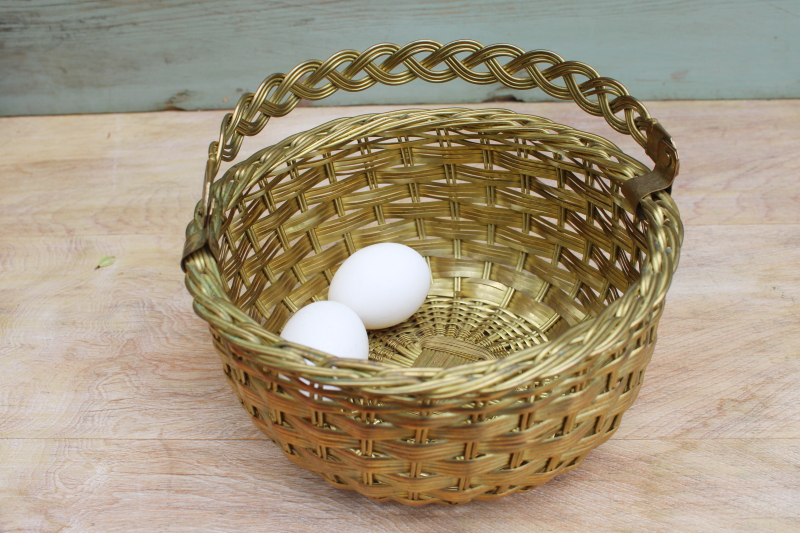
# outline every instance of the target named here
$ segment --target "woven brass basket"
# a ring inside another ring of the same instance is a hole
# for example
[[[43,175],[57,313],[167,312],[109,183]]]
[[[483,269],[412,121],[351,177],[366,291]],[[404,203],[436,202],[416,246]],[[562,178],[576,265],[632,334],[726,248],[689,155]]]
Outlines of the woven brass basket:
[[[668,134],[621,84],[547,51],[526,52],[509,45],[484,46],[474,41],[417,41],[403,47],[383,43],[364,52],[344,51],[324,61],[307,61],[285,75],[269,76],[254,94],[246,94],[223,122],[219,141],[210,145],[204,194],[188,230],[183,265],[196,312],[208,322],[230,384],[255,423],[293,461],[339,487],[353,489],[371,498],[413,504],[438,503],[455,504],[528,490],[579,464],[589,451],[608,439],[635,398],[653,350],[665,296],[677,264],[683,233],[678,211],[668,192],[678,169],[678,155]],[[340,89],[359,92],[377,83],[399,85],[418,78],[441,83],[459,77],[477,84],[502,83],[514,89],[539,88],[553,97],[574,100],[586,112],[603,117],[615,130],[631,135],[656,163],[652,171],[603,138],[543,119],[500,109],[407,110],[339,119],[290,137],[232,166],[217,180],[221,162],[234,160],[245,136],[258,134],[272,117],[287,115],[301,99],[320,100]],[[379,242],[403,242],[427,258],[433,278],[429,296],[420,311],[402,325],[370,333],[371,360],[340,359],[283,341],[278,335],[291,314],[304,305],[324,298],[337,266],[358,249]]]

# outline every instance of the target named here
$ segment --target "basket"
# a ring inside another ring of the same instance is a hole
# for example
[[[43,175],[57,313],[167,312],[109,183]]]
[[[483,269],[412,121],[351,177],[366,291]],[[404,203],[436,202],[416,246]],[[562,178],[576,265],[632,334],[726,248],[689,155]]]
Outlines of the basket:
[[[338,487],[355,490],[369,498],[413,504],[456,504],[528,490],[574,467],[612,435],[637,394],[655,344],[657,326],[678,259],[684,230],[668,190],[678,171],[678,154],[667,132],[619,82],[601,77],[586,64],[565,61],[554,53],[463,40],[444,45],[422,40],[400,47],[385,43],[361,52],[343,51],[323,61],[307,61],[288,73],[269,76],[254,94],[245,94],[223,122],[219,140],[210,144],[203,197],[187,230],[183,266],[196,313],[207,322],[231,386],[256,425],[293,461]],[[572,99],[586,112],[603,117],[613,129],[631,135],[655,162],[652,171],[606,139],[540,118],[500,109],[407,110],[338,119],[290,137],[233,165],[217,180],[221,162],[235,159],[244,137],[259,133],[271,118],[288,114],[301,99],[320,100],[341,89],[358,92],[378,83],[397,85],[419,78],[442,83],[459,77],[476,84],[500,83],[515,89],[539,88],[557,99]],[[429,263],[433,278],[429,295],[419,312],[397,327],[370,332],[371,360],[341,359],[281,340],[279,333],[291,314],[304,305],[324,298],[336,267],[358,249],[380,242],[400,242],[417,250]]]

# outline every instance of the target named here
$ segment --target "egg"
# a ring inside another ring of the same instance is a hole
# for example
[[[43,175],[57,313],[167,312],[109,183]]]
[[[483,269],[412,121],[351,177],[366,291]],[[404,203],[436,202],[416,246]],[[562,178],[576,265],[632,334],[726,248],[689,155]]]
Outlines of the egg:
[[[333,277],[329,290],[328,299],[348,306],[358,315],[367,329],[381,329],[396,325],[406,320],[418,310],[427,296],[431,281],[430,270],[424,258],[412,248],[398,243],[380,243],[359,250],[345,260]]]
[[[369,351],[368,335],[363,323],[357,314],[344,304],[333,301],[318,301],[305,306],[299,310],[289,319],[281,333],[283,339],[339,357],[361,359],[368,359]]]

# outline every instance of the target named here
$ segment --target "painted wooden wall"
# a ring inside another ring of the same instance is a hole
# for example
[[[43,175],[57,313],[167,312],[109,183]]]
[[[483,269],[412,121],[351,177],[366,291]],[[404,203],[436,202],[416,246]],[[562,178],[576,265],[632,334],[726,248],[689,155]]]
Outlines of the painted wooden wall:
[[[50,114],[230,108],[242,92],[253,90],[268,73],[285,72],[304,59],[323,58],[345,47],[361,50],[381,41],[401,44],[424,37],[444,42],[469,37],[487,44],[506,41],[527,49],[548,48],[567,58],[587,62],[604,75],[617,78],[641,99],[800,98],[800,0],[427,0],[302,0],[291,2],[246,0],[164,0],[160,1],[58,0],[1,0],[0,5],[0,115]],[[478,102],[513,93],[499,86],[470,86],[463,82],[434,85],[418,82],[402,87],[380,87],[356,94],[337,93],[323,104],[420,103]],[[514,93],[515,97],[528,101],[543,98],[539,92]]]

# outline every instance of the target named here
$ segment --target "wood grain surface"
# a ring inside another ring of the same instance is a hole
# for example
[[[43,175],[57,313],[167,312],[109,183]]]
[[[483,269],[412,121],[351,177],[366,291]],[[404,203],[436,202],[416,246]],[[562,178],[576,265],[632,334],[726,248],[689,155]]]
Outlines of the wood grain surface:
[[[459,39],[474,39],[485,44],[510,43],[527,50],[550,49],[567,59],[586,62],[603,75],[621,80],[639,99],[800,98],[800,34],[797,30],[800,10],[797,0],[518,0],[489,1],[483,0],[434,1],[424,0],[297,0],[290,2],[247,0],[127,0],[123,2],[104,0],[0,0],[0,115],[21,115],[231,108],[243,92],[254,91],[263,78],[275,72],[285,72],[301,62],[313,58],[322,60],[343,49],[363,50],[377,43],[390,42],[402,45],[417,39],[433,39],[443,43]],[[512,91],[498,84],[479,86],[456,82],[434,85],[418,82],[401,87],[376,87],[362,93],[338,93],[320,104],[335,105],[477,102],[512,95],[526,102],[544,99],[542,91]]]
[[[681,148],[682,172],[673,191],[686,223],[686,242],[659,332],[660,338],[641,393],[612,440],[590,454],[582,466],[529,493],[452,508],[413,508],[377,503],[335,488],[291,463],[254,427],[228,387],[204,323],[193,314],[178,263],[185,225],[199,196],[207,143],[217,137],[221,112],[0,118],[0,271],[0,533],[25,532],[241,531],[322,532],[603,531],[798,531],[800,527],[800,311],[800,130],[800,101],[731,101],[727,102],[654,102],[647,106],[667,127]],[[243,154],[331,118],[389,109],[385,107],[302,108],[270,124],[259,137],[245,141]],[[518,111],[543,116],[607,136],[638,156],[642,150],[572,104],[502,104]],[[95,270],[100,257],[115,255],[115,264]]]

